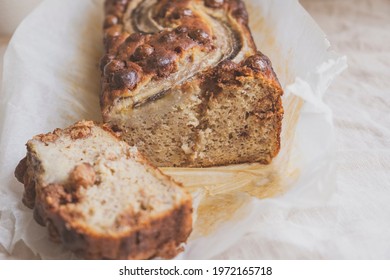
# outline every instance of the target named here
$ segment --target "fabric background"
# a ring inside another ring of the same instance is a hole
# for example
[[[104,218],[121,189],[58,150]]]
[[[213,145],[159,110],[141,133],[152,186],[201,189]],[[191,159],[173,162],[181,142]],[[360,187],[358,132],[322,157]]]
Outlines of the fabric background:
[[[390,0],[300,0],[303,5],[326,33],[334,49],[338,52],[347,55],[349,68],[336,79],[328,90],[325,100],[333,111],[336,130],[337,144],[338,189],[327,205],[320,205],[315,208],[292,211],[280,211],[271,215],[259,214],[258,231],[245,237],[241,242],[216,258],[239,259],[243,258],[264,259],[390,259],[390,38]],[[279,220],[281,225],[287,219],[295,222],[288,228],[279,228],[269,229],[261,227],[262,217]],[[277,236],[266,232],[279,232]],[[274,240],[286,240],[285,244]]]

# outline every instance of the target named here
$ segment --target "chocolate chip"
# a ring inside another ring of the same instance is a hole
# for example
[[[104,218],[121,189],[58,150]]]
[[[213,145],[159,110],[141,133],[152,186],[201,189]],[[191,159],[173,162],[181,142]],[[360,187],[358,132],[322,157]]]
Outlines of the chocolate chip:
[[[122,33],[122,25],[115,24],[117,25],[113,25],[107,29],[105,31],[106,36],[109,36],[113,37],[118,36]]]
[[[174,48],[174,53],[175,51],[178,55],[179,54],[183,52],[183,48],[180,46],[178,46]]]
[[[154,48],[151,46],[147,44],[146,44],[139,46],[135,51],[133,55],[134,60],[140,60],[144,59],[149,56],[154,52]]]
[[[143,34],[139,33],[134,33],[130,35],[126,40],[126,42],[137,42],[141,41],[144,36]]]
[[[218,8],[222,6],[224,4],[224,0],[205,0],[205,5],[208,7],[214,8]]]
[[[238,65],[232,61],[230,60],[225,60],[219,64],[217,68],[215,68],[215,78],[218,83],[229,84],[233,84],[238,82],[236,79],[236,70]]]
[[[254,55],[246,59],[245,64],[247,66],[254,70],[261,71],[261,72],[268,71],[266,70],[270,67],[268,58],[263,55],[263,56],[258,55]]]
[[[104,68],[104,75],[108,75],[112,73],[120,70],[124,68],[125,64],[123,61],[117,60],[111,60]]]
[[[159,38],[159,42],[164,43],[169,43],[173,42],[176,38],[175,34],[171,32],[169,32],[164,34]]]
[[[114,88],[118,89],[122,89],[127,88],[131,90],[135,88],[139,80],[139,76],[138,72],[133,69],[128,69],[126,70],[121,70],[117,72],[116,72],[112,75],[112,79],[111,83]]]
[[[104,44],[106,52],[111,51],[111,52],[115,50],[116,51],[119,46],[125,41],[126,37],[122,35],[118,36],[108,36],[106,33],[106,36],[104,38]]]
[[[154,53],[147,61],[147,65],[146,65],[148,73],[149,72],[156,72],[159,77],[166,77],[170,75],[176,68],[175,61],[176,57],[176,53],[169,51],[164,52]]]
[[[189,36],[190,38],[203,44],[208,42],[210,38],[209,34],[204,31],[205,30],[200,29],[196,29],[189,32]]]
[[[118,18],[116,16],[112,15],[107,15],[105,18],[104,24],[104,28],[107,28],[117,24],[118,22]]]
[[[115,58],[115,56],[111,54],[107,54],[103,56],[100,61],[100,67],[101,71],[103,71],[105,67],[109,62]]]
[[[156,59],[157,66],[163,68],[164,68],[171,64],[172,62],[173,64],[173,57],[171,56],[161,56]]]
[[[188,28],[185,26],[180,26],[176,28],[175,31],[177,34],[187,33],[188,32]]]

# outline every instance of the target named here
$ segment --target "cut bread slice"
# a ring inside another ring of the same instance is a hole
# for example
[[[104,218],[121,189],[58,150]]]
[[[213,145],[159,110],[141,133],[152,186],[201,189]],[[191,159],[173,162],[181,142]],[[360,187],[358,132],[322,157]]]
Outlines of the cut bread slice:
[[[52,133],[38,135],[27,143],[27,155],[16,168],[15,175],[25,185],[24,202],[27,207],[34,208],[34,216],[37,222],[48,227],[49,234],[52,240],[60,242],[80,256],[89,259],[146,259],[156,257],[170,258],[177,254],[179,245],[187,239],[192,227],[192,214],[191,197],[180,185],[151,165],[136,149],[119,140],[113,132],[104,126],[97,125],[92,122],[82,121],[63,130],[57,129]]]

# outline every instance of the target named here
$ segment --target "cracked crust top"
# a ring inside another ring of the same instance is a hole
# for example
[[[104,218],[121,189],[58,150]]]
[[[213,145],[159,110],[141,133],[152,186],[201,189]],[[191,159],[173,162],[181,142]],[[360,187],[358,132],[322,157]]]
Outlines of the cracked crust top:
[[[102,81],[101,106],[104,120],[110,113],[111,107],[118,101],[125,100],[130,108],[159,96],[172,87],[199,74],[205,77],[209,75],[215,75],[215,71],[207,73],[223,61],[233,62],[236,72],[243,73],[248,76],[263,76],[280,89],[278,81],[269,61],[264,55],[257,51],[248,27],[248,16],[244,3],[240,0],[105,0],[104,40],[106,55],[101,59]],[[219,73],[226,68],[220,67]]]

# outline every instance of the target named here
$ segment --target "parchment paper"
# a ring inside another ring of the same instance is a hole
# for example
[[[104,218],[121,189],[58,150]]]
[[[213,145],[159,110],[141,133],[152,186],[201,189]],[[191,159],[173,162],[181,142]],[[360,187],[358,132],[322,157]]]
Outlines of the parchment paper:
[[[331,111],[322,100],[324,93],[331,82],[346,66],[346,59],[329,50],[329,43],[321,31],[296,0],[246,0],[253,35],[259,49],[271,58],[274,68],[285,91],[283,102],[285,113],[283,123],[281,152],[271,165],[263,166],[256,164],[200,169],[165,168],[164,171],[185,184],[194,197],[195,216],[194,229],[184,251],[178,258],[190,259],[211,258],[234,244],[246,233],[275,234],[283,227],[272,223],[269,218],[264,224],[264,216],[272,216],[276,209],[297,209],[311,205],[323,205],[336,187],[333,161],[334,149],[334,137]],[[46,229],[36,224],[32,217],[32,212],[21,203],[23,188],[13,176],[14,167],[25,154],[24,144],[34,135],[69,125],[81,119],[101,121],[98,100],[100,75],[97,62],[102,54],[102,35],[101,26],[103,14],[102,0],[65,1],[57,0],[46,0],[19,26],[10,43],[4,58],[4,70],[0,109],[0,248],[3,258],[21,258],[66,259],[75,257],[59,245],[49,242]],[[294,222],[285,219],[285,223]]]

